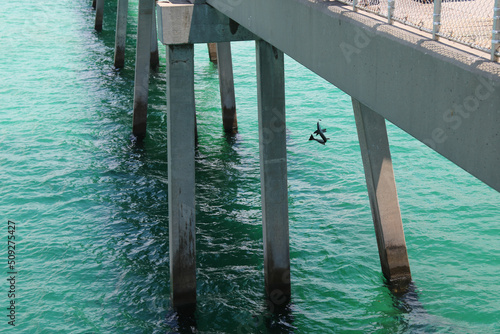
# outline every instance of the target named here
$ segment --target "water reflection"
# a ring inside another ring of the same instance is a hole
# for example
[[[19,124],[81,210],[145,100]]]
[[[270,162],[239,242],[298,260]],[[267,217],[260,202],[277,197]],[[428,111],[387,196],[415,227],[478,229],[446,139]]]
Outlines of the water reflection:
[[[437,330],[432,324],[431,317],[425,309],[423,304],[420,301],[417,287],[413,281],[404,287],[400,285],[396,287],[389,285],[388,286],[390,290],[394,309],[398,311],[398,315],[395,316],[396,320],[394,325],[397,327],[397,332],[433,332]]]
[[[392,294],[393,302],[394,307],[395,307],[402,312],[407,313],[419,311],[424,311],[423,306],[419,301],[419,297],[415,283],[412,282],[403,288],[400,284],[396,287],[389,285],[389,288]]]
[[[268,329],[268,333],[293,333],[296,328],[293,325],[294,319],[294,315],[292,310],[293,306],[291,302],[281,305],[277,305],[268,300],[267,302],[268,306],[268,311],[264,317],[265,321],[266,328]]]
[[[174,309],[171,309],[167,315],[166,325],[170,328],[167,333],[177,333],[181,334],[194,333],[198,332],[197,326],[196,315],[196,306],[186,306],[184,307],[178,307]]]
[[[240,324],[236,330],[237,334],[256,333],[293,333],[297,329],[293,324],[294,320],[293,305],[291,302],[276,307],[269,299],[267,299],[260,314],[255,314],[248,318],[244,323]]]

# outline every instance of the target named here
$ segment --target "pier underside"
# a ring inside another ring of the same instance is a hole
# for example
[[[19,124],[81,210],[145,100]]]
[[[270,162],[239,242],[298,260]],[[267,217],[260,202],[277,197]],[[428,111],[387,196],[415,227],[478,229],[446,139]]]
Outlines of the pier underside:
[[[290,262],[289,258],[285,105],[283,55],[287,54],[336,86],[351,95],[382,269],[389,283],[406,284],[412,281],[385,125],[387,119],[500,192],[500,175],[497,170],[500,159],[500,145],[498,125],[500,121],[500,94],[495,93],[500,85],[500,65],[364,15],[352,11],[334,2],[319,2],[307,0],[278,0],[230,1],[222,0],[192,1],[176,0],[158,3],[159,40],[167,46],[169,153],[169,191],[172,298],[174,306],[196,303],[194,208],[194,170],[182,168],[192,165],[195,141],[181,143],[172,136],[179,129],[190,132],[195,127],[193,71],[184,67],[192,63],[192,45],[196,43],[221,43],[217,48],[228,47],[231,41],[256,40],[260,153],[263,221],[265,282],[268,295],[290,296]],[[232,109],[224,127],[229,132],[236,127],[236,113]],[[223,73],[231,73],[231,68],[219,70],[223,81]],[[176,57],[189,49],[189,56]],[[226,84],[232,86],[228,75]],[[173,93],[177,88],[182,94]]]

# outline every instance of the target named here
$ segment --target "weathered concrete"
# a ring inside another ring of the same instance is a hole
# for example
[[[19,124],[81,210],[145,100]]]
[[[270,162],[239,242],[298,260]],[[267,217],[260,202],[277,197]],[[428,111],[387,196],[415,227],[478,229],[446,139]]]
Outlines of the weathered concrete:
[[[128,0],[118,0],[117,7],[116,31],[115,34],[115,43],[114,64],[115,68],[124,68],[125,55],[126,39],[127,27],[128,5]]]
[[[174,307],[196,303],[195,244],[195,163],[194,154],[195,140],[194,136],[195,120],[194,77],[194,52],[193,45],[167,46],[167,102],[168,171],[169,239],[170,263],[170,278],[172,303]]]
[[[150,61],[151,54],[150,52],[151,46],[151,35],[154,0],[139,0],[139,6],[137,35],[134,92],[133,119],[133,134],[139,138],[146,136],[147,118],[148,95],[149,87]]]
[[[233,133],[237,132],[237,120],[236,109],[235,94],[233,72],[231,49],[231,45],[230,42],[220,42],[216,44],[217,48],[218,66],[219,81],[221,101],[223,125],[225,132],[229,133]]]
[[[209,54],[209,58],[212,63],[217,64],[217,43],[207,43]]]
[[[497,169],[500,164],[500,99],[500,65],[455,48],[356,12],[338,3],[313,0],[261,0],[228,2],[223,0],[206,0],[209,4],[229,17],[251,32],[270,43],[365,105],[495,189],[500,191],[500,174]]]
[[[104,0],[96,0],[95,9],[96,9],[95,24],[95,30],[99,32],[102,31],[103,21],[104,4]]]
[[[152,69],[156,69],[159,65],[159,61],[158,40],[157,30],[156,17],[156,0],[154,0],[154,4],[153,8],[151,36],[150,62],[150,66]]]
[[[368,191],[382,269],[384,276],[392,283],[410,283],[411,277],[404,234],[390,152],[385,122],[384,118],[353,98],[353,106]]]
[[[157,7],[159,40],[166,45],[184,44],[211,43],[248,40],[255,40],[256,37],[238,24],[216,10],[206,4],[197,2],[194,4],[186,0],[176,0],[169,2],[158,2]]]
[[[289,237],[288,212],[287,173],[286,138],[285,97],[284,74],[284,58],[283,53],[263,40],[258,40],[256,44],[259,133],[262,215],[263,219],[264,267],[266,290],[274,304],[273,296],[281,296],[275,299],[285,301],[290,295],[290,278]]]

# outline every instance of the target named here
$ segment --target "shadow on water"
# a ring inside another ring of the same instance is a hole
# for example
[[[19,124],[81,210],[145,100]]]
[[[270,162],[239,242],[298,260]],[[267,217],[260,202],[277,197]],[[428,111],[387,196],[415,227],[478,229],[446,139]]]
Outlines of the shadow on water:
[[[290,302],[280,305],[276,305],[271,302],[269,298],[266,298],[262,313],[253,315],[246,323],[240,324],[236,330],[236,333],[240,334],[253,333],[293,333],[297,329],[293,325],[294,319],[293,308],[293,304]]]
[[[226,142],[228,146],[229,147],[233,147],[237,142],[237,132],[224,132],[224,137]]]
[[[166,318],[166,325],[170,328],[167,333],[176,333],[180,334],[197,333],[198,331],[196,317],[196,306],[187,306],[185,307],[180,307],[170,310]]]
[[[413,281],[405,286],[398,285],[396,286],[385,283],[388,289],[389,289],[393,304],[394,309],[398,311],[395,317],[395,326],[394,330],[401,333],[414,332],[428,333],[429,332],[437,332],[441,328],[446,327],[428,313],[419,298],[420,298],[417,287]]]
[[[269,333],[294,333],[295,328],[293,325],[294,320],[293,311],[293,305],[291,302],[281,305],[277,305],[273,303],[268,299],[267,302],[268,306],[267,307],[268,311],[264,318],[264,322],[267,329]]]
[[[394,307],[404,313],[409,313],[417,311],[421,312],[425,312],[423,305],[419,302],[419,297],[415,283],[411,281],[411,283],[405,286],[398,285],[396,286],[388,284],[388,287],[391,292],[393,300]]]

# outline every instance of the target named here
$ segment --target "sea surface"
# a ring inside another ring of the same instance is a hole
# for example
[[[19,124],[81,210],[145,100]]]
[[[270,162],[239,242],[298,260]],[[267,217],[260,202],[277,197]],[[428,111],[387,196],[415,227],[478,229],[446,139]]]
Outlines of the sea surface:
[[[391,293],[382,276],[350,97],[288,57],[285,61],[286,77],[287,132],[292,301],[286,312],[273,316],[267,311],[264,290],[257,115],[255,48],[254,42],[232,43],[239,132],[234,138],[225,136],[222,129],[217,68],[209,62],[207,45],[195,45],[195,81],[199,144],[196,153],[196,228],[198,303],[193,318],[175,313],[170,306],[167,186],[167,150],[165,80],[165,49],[160,47],[161,67],[151,75],[147,136],[141,144],[131,135],[137,12],[137,0],[130,0],[130,8],[125,69],[113,69],[114,38],[116,1],[106,1],[103,32],[95,33],[91,0],[3,1],[0,11],[0,286],[0,332],[5,333],[478,333],[500,333],[500,194],[388,122],[388,130],[413,281],[411,291],[400,296]],[[325,146],[307,140],[319,118],[331,139]],[[12,300],[15,307],[15,327],[8,323]],[[8,253],[9,237],[14,234],[15,252]]]

